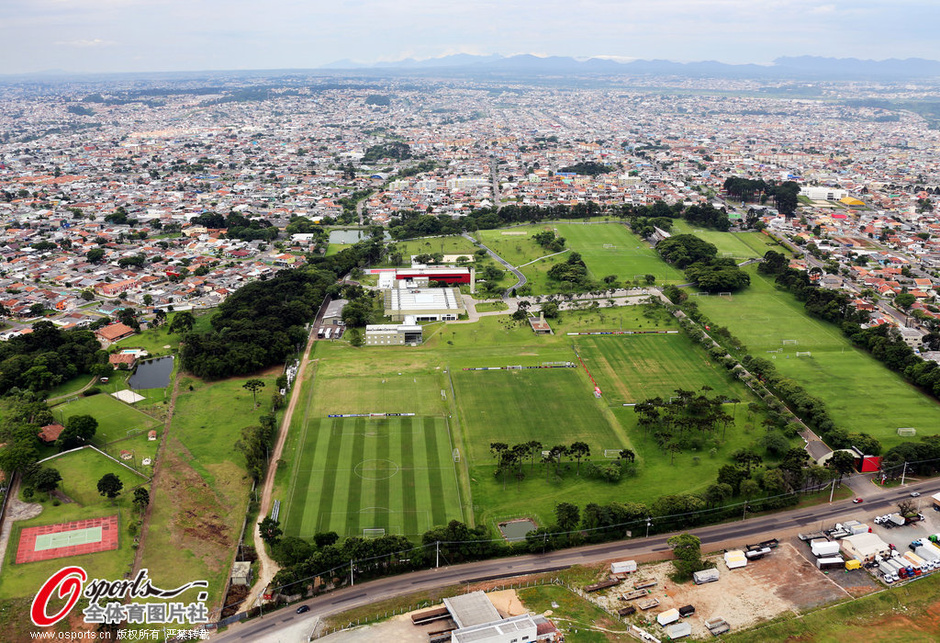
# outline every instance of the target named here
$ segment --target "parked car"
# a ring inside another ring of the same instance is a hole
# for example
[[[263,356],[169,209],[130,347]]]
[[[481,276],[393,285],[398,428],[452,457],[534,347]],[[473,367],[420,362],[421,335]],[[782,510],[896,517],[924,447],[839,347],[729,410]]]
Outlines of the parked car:
[[[854,505],[855,504],[859,504],[863,502],[863,499],[859,497],[858,497],[853,500]]]

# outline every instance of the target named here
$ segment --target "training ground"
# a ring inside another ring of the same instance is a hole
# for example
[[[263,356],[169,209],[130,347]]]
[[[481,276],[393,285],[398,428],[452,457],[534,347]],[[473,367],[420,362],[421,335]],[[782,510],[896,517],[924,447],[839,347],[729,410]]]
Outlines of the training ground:
[[[445,418],[397,417],[377,419],[360,417],[311,419],[304,428],[290,492],[284,506],[286,512],[285,535],[309,538],[319,532],[334,531],[342,536],[362,536],[367,529],[384,529],[388,535],[417,536],[452,519],[463,519],[453,454],[454,447]]]

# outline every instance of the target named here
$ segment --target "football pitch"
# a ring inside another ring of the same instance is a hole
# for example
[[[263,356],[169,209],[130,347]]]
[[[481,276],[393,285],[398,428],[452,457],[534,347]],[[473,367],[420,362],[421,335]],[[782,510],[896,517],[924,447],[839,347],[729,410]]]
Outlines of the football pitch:
[[[614,274],[621,280],[633,280],[637,275],[654,274],[657,284],[674,283],[681,283],[686,280],[680,271],[663,261],[655,251],[645,242],[635,235],[622,223],[569,224],[559,223],[555,225],[560,235],[566,238],[568,247],[581,254],[594,279],[599,280],[608,275]]]
[[[635,403],[658,395],[668,400],[676,389],[697,390],[705,383],[713,389],[712,395],[725,395],[729,397],[742,394],[725,368],[712,363],[704,351],[696,346],[683,334],[653,334],[648,335],[599,336],[579,337],[576,343],[582,358],[603,392],[604,399],[610,404]]]
[[[754,356],[772,360],[779,373],[794,380],[825,402],[836,424],[852,431],[864,431],[879,439],[886,448],[905,441],[896,434],[897,427],[915,427],[919,436],[937,434],[940,406],[862,350],[855,348],[837,327],[810,316],[804,311],[802,303],[788,293],[776,289],[772,281],[762,276],[750,265],[751,286],[729,300],[712,296],[695,298],[700,308],[712,321],[724,325],[747,345]],[[797,351],[811,355],[797,356]]]
[[[334,531],[341,536],[363,536],[369,530],[384,529],[388,535],[418,536],[436,525],[442,525],[453,519],[463,520],[450,431],[444,418],[396,417],[378,419],[356,418],[312,418],[303,429],[290,492],[285,503],[285,535],[309,538],[320,532]]]

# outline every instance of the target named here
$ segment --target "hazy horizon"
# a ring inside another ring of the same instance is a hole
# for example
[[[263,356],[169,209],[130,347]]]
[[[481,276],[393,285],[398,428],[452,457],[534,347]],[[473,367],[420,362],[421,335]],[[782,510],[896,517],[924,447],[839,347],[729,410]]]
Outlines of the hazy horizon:
[[[592,0],[581,3],[524,0],[508,3],[481,0],[461,3],[420,0],[344,0],[340,2],[273,0],[263,5],[235,0],[9,0],[0,6],[0,33],[9,53],[0,63],[0,74],[30,74],[53,70],[75,73],[98,73],[291,69],[315,69],[343,59],[367,63],[434,58],[457,53],[510,56],[521,53],[589,58],[660,59],[682,62],[713,60],[730,64],[768,64],[778,57],[806,55],[877,60],[916,58],[940,60],[940,41],[933,33],[940,5],[926,0],[836,0],[832,1],[778,0],[757,3],[746,0],[663,0],[659,2]]]

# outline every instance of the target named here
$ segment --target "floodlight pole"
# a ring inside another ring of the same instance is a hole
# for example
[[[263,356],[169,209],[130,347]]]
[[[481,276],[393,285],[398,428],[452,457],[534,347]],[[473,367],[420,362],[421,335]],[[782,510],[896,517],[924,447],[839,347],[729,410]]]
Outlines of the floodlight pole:
[[[908,462],[904,461],[903,465],[901,482],[901,486],[904,486],[905,477],[906,473],[906,467],[907,463]]]
[[[650,537],[649,536],[649,530],[652,523],[650,518],[647,518],[646,525],[646,538]]]
[[[350,563],[350,586],[354,586],[354,581],[353,564],[354,562],[351,558]]]
[[[435,543],[436,547],[436,560],[435,569],[439,568],[440,548],[439,549],[440,541],[436,541]]]
[[[835,479],[831,480],[831,491],[830,496],[829,503],[832,503],[834,494],[835,484]]]

